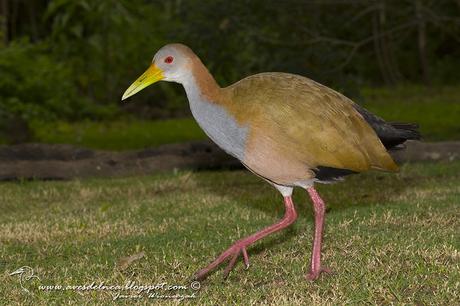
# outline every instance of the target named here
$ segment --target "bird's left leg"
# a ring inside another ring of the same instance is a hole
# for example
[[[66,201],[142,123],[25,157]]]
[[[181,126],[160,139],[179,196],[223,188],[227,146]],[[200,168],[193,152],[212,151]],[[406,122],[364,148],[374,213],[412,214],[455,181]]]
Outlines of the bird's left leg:
[[[194,278],[200,280],[206,278],[211,271],[227,259],[231,257],[230,261],[224,272],[224,278],[226,278],[234,266],[239,255],[242,254],[246,267],[250,266],[246,249],[250,245],[274,232],[281,230],[292,224],[296,220],[297,216],[291,195],[284,196],[285,214],[283,218],[278,222],[256,233],[238,241],[225,251],[209,265],[195,274]]]
[[[316,280],[319,276],[321,272],[331,272],[331,270],[327,268],[322,267],[321,262],[321,250],[323,231],[324,226],[325,208],[325,204],[314,187],[306,188],[308,192],[313,203],[314,211],[315,226],[313,244],[311,262],[311,268],[309,272],[306,277],[309,280]]]

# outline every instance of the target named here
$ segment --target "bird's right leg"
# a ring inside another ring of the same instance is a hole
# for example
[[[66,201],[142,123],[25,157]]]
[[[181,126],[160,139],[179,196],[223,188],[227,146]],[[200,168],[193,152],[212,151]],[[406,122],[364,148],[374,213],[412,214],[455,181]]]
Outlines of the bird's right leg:
[[[194,276],[195,279],[201,280],[207,277],[208,274],[215,268],[230,257],[231,257],[230,261],[224,272],[224,278],[226,278],[234,266],[239,255],[242,254],[246,267],[249,267],[249,261],[246,248],[260,239],[285,228],[292,224],[297,219],[297,215],[291,195],[287,196],[284,196],[285,214],[283,218],[278,222],[256,233],[238,241],[222,253],[221,255],[205,268],[197,272]]]
[[[315,224],[313,244],[311,262],[311,267],[309,272],[306,277],[309,280],[315,280],[319,277],[321,272],[331,273],[330,269],[326,268],[321,265],[321,249],[324,224],[325,212],[325,203],[319,195],[315,188],[313,186],[307,188],[307,192],[308,192],[313,203]]]

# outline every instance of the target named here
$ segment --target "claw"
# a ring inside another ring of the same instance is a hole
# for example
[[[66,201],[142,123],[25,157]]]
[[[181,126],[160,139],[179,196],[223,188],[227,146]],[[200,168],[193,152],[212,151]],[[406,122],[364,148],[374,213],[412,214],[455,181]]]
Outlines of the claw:
[[[243,257],[246,269],[249,269],[249,258],[245,247],[242,248]]]

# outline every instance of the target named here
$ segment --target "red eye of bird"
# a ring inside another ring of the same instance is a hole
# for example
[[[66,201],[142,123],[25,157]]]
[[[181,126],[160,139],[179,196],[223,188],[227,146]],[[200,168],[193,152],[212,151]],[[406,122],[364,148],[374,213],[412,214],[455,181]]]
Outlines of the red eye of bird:
[[[164,62],[168,64],[172,63],[174,59],[173,58],[172,56],[169,56],[165,58]]]

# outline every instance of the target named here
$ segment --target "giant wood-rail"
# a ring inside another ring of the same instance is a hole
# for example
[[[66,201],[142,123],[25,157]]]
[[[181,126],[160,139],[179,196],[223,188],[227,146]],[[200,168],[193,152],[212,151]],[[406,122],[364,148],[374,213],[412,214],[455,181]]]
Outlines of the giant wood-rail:
[[[215,268],[226,260],[230,261],[224,272],[224,278],[232,270],[239,255],[243,256],[244,263],[249,266],[247,247],[266,236],[289,226],[296,220],[297,215],[292,199],[293,187],[305,188],[313,202],[315,226],[310,270],[306,277],[311,280],[317,279],[321,272],[330,270],[321,266],[321,248],[325,209],[325,204],[314,187],[314,183],[327,183],[340,180],[347,175],[373,169],[385,171],[397,171],[398,167],[388,152],[408,140],[420,138],[416,125],[411,124],[389,123],[367,111],[343,95],[306,77],[287,73],[261,73],[247,77],[227,87],[221,88],[195,53],[183,44],[170,44],[163,47],[155,54],[151,66],[125,92],[122,99],[126,99],[149,85],[161,80],[180,83],[185,89],[193,116],[204,131],[219,147],[242,162],[245,167],[275,187],[284,196],[285,214],[280,221],[233,244],[208,266],[195,274],[196,279],[203,279]]]

